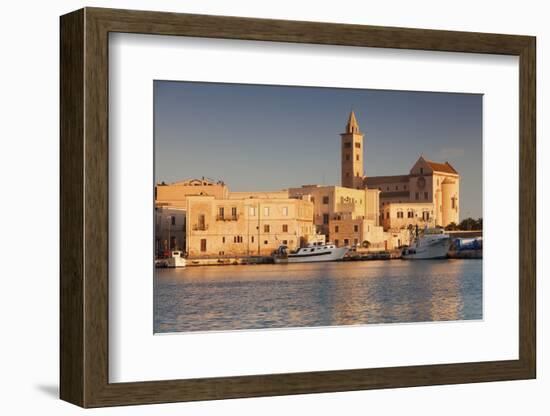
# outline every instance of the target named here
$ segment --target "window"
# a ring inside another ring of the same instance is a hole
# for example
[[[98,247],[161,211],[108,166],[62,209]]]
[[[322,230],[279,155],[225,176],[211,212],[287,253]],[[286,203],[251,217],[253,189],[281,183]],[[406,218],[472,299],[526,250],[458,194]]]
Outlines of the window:
[[[417,191],[415,194],[415,199],[418,200],[419,200],[419,194]]]
[[[170,241],[170,249],[172,249],[176,248],[176,238],[175,236],[171,236]]]
[[[224,218],[224,207],[220,207],[219,210],[219,217],[222,221]]]
[[[205,220],[205,216],[204,214],[200,214],[198,217],[198,229],[201,230],[205,230],[206,228]]]
[[[349,239],[344,239],[344,244],[345,246],[349,245]]]
[[[222,243],[225,243],[226,241],[226,239],[224,235],[222,238]]]
[[[252,216],[256,216],[256,208],[254,207],[250,207],[249,210],[249,215]]]
[[[390,217],[390,213],[388,210],[386,213],[386,219],[389,219]]]
[[[207,240],[205,239],[201,239],[200,242],[200,251],[202,252],[206,252],[207,248]]]
[[[269,216],[270,212],[270,208],[268,207],[264,207],[264,216]]]
[[[354,241],[354,245],[357,246],[359,242],[357,238],[355,238]]]
[[[354,232],[359,232],[359,225],[354,225]]]
[[[264,240],[264,245],[267,245],[268,244],[268,240]]]
[[[232,219],[235,220],[237,219],[237,209],[236,207],[232,207]]]
[[[234,243],[242,243],[243,241],[243,237],[241,236],[234,236]]]
[[[254,243],[255,239],[254,241],[254,236],[251,236],[251,243]]]
[[[403,188],[405,189],[403,190],[407,190],[407,186],[405,184]]]
[[[361,148],[361,143],[360,142],[356,142],[355,144],[355,148]]]
[[[407,218],[414,218],[414,211],[411,210],[407,212]]]
[[[397,214],[397,218],[404,218],[404,213],[402,211],[398,211]]]
[[[328,225],[329,221],[329,215],[327,214],[323,214],[323,223],[324,225]]]
[[[171,216],[171,225],[176,225],[176,220],[175,216]]]
[[[283,207],[282,211],[282,215],[284,216],[288,216],[288,207]]]
[[[424,172],[423,168],[421,166],[420,170],[420,174],[423,174]]]
[[[425,211],[423,212],[422,213],[422,218],[424,221],[428,221],[430,217],[430,216],[429,212]]]
[[[396,185],[395,188],[395,190],[398,190],[398,185]]]
[[[322,201],[324,205],[328,205],[329,203],[329,196],[323,196],[323,197]]]
[[[356,154],[356,161],[359,161],[360,159],[360,158],[359,154]]]
[[[424,192],[424,199],[426,199],[427,201],[428,197],[428,192]]]
[[[270,231],[270,225],[266,225],[268,224],[264,225],[264,233],[269,233]]]
[[[347,154],[345,156],[346,161],[349,161],[350,160],[350,156],[351,155]]]
[[[344,144],[344,148],[351,148],[351,142],[345,142]]]
[[[283,224],[282,227],[282,231],[283,233],[287,233],[288,231],[288,226],[287,224]]]
[[[282,240],[282,244],[284,245],[288,245],[288,240]]]
[[[334,230],[336,234],[337,233],[339,232],[339,226],[335,226]]]
[[[451,199],[452,205],[452,209],[455,209],[456,207],[456,198],[454,197],[452,198]]]
[[[339,244],[339,240],[337,239],[333,241],[335,242],[334,243],[337,248]]]

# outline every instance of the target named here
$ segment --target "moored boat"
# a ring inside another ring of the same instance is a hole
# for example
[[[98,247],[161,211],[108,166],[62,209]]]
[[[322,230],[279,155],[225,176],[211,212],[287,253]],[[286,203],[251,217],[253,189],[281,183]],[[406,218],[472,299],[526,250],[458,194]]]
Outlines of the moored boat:
[[[446,258],[451,244],[451,239],[449,235],[445,233],[442,228],[427,228],[420,232],[417,227],[413,241],[411,245],[403,249],[402,254],[402,259],[410,260],[421,259],[437,259]]]
[[[316,262],[322,262],[342,260],[349,249],[348,247],[338,247],[331,243],[314,243],[289,252],[287,245],[281,245],[274,254],[273,258],[275,263],[293,263]]]
[[[155,260],[155,267],[160,268],[169,268],[186,267],[186,260],[183,252],[178,250],[171,251],[171,257]]]

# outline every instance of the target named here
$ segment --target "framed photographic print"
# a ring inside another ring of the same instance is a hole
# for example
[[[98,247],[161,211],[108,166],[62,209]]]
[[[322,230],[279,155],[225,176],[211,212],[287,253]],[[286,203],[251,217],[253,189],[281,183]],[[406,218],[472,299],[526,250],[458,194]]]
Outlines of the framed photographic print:
[[[524,379],[536,376],[535,292],[535,104],[535,37],[105,9],[86,8],[61,17],[61,399],[85,407],[92,407]]]

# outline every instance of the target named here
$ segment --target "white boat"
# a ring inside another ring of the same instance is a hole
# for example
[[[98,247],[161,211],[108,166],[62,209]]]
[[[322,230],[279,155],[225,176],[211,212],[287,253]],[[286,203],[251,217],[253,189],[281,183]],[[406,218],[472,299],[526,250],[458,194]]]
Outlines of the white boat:
[[[446,258],[451,244],[451,239],[449,235],[445,233],[443,229],[439,228],[427,228],[420,232],[419,232],[417,227],[415,236],[412,243],[409,247],[403,249],[402,254],[402,258],[407,260],[420,259],[435,259]]]
[[[164,268],[169,268],[186,267],[186,260],[183,252],[178,250],[171,251],[171,257],[163,259],[159,259],[155,261],[155,267]]]
[[[297,250],[289,252],[287,245],[281,245],[275,253],[274,258],[274,263],[293,263],[316,262],[337,261],[342,260],[349,249],[348,247],[337,247],[331,243],[312,243],[314,244],[309,244],[305,247],[298,248]]]

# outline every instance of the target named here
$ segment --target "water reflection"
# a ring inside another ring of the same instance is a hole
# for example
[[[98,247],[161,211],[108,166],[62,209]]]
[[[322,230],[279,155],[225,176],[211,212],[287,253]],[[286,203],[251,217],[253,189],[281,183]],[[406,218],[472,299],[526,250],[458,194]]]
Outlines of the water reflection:
[[[482,319],[482,260],[432,260],[428,261],[388,261],[317,263],[285,265],[227,266],[190,267],[183,269],[157,269],[155,276],[155,299],[154,332],[226,330],[290,327],[305,327],[386,323],[478,319]]]

